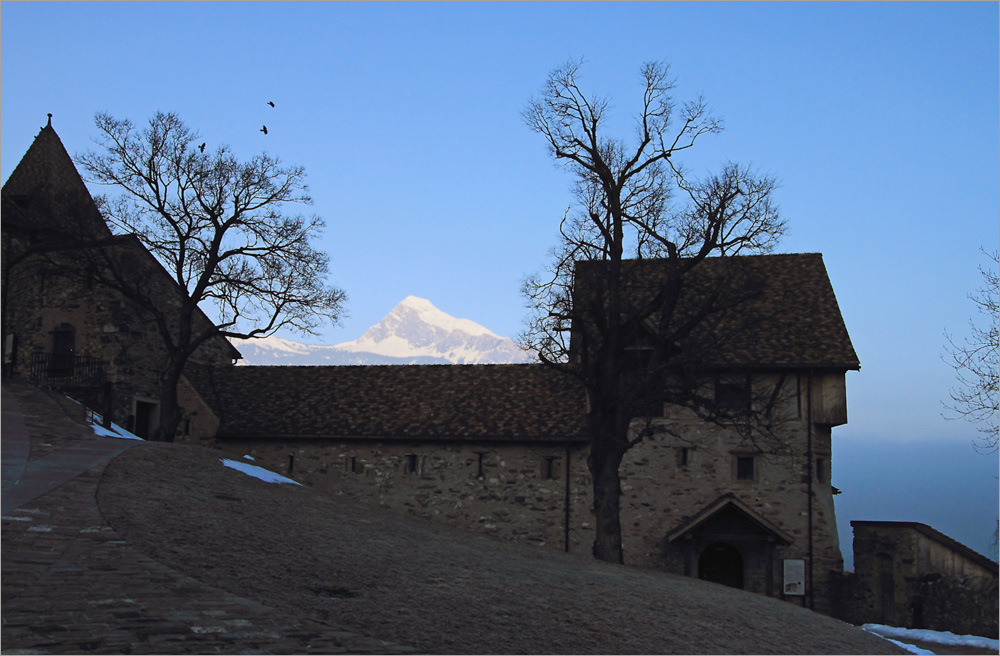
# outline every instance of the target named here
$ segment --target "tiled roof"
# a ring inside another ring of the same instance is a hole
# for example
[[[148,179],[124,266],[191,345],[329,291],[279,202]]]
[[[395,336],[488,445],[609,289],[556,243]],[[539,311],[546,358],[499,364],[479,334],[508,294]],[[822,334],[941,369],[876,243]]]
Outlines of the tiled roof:
[[[845,325],[821,253],[707,258],[689,274],[686,298],[682,296],[680,307],[694,307],[691,299],[703,297],[714,280],[718,280],[724,272],[739,271],[740,279],[753,281],[751,286],[760,292],[751,299],[709,317],[692,335],[694,343],[700,344],[698,364],[702,366],[727,367],[827,368],[860,369],[860,364]],[[636,297],[647,298],[658,289],[657,281],[665,281],[667,274],[667,260],[632,260],[625,262],[625,275],[636,281]],[[577,269],[577,288],[597,279],[602,262],[580,262]]]
[[[15,226],[40,232],[47,238],[58,238],[59,234],[70,237],[101,238],[111,237],[111,233],[65,148],[51,124],[42,128],[27,151],[2,188],[4,222],[7,227]]]
[[[202,396],[216,411],[222,423],[216,435],[220,438],[351,438],[535,441],[585,441],[585,405],[583,391],[562,374],[541,365],[400,365],[396,366],[241,367],[190,367],[186,374]]]
[[[427,365],[421,366],[289,367],[239,367],[191,368],[188,377],[221,418],[218,438],[341,438],[481,440],[586,440],[585,403],[582,388],[560,373],[540,365]],[[737,262],[763,281],[762,292],[752,300],[712,317],[698,337],[712,346],[704,365],[723,367],[802,367],[855,369],[859,367],[820,254],[741,257],[706,261],[692,280],[690,289],[697,290],[723,268]],[[649,281],[663,275],[661,262],[642,262],[641,280]],[[593,263],[582,263],[584,277]]]

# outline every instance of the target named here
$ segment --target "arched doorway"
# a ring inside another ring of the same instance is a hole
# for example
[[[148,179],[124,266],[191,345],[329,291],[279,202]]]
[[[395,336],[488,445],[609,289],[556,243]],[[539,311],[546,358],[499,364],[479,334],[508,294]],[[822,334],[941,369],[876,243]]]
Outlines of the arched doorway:
[[[698,565],[698,578],[741,589],[744,587],[743,558],[739,551],[730,544],[722,543],[717,543],[706,548],[700,555]]]

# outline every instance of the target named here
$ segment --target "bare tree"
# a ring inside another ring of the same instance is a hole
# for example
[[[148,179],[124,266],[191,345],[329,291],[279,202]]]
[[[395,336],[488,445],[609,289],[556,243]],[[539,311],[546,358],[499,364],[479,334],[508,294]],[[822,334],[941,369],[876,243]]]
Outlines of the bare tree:
[[[703,99],[677,105],[672,94],[675,84],[665,63],[648,63],[641,68],[642,97],[631,144],[605,135],[610,100],[586,95],[577,84],[580,62],[570,62],[551,73],[540,97],[532,100],[523,115],[529,127],[544,138],[554,158],[574,173],[576,207],[569,209],[560,224],[561,240],[545,273],[527,278],[522,286],[532,312],[520,342],[538,353],[541,361],[577,379],[588,393],[590,444],[588,466],[592,479],[596,528],[593,554],[604,561],[622,562],[619,468],[624,454],[649,433],[650,421],[637,433],[630,428],[635,418],[650,415],[649,408],[666,402],[689,408],[715,421],[750,426],[744,408],[725,408],[707,398],[697,374],[700,360],[714,347],[703,328],[715,315],[755,297],[760,287],[753,274],[728,256],[768,252],[785,230],[772,197],[776,181],[732,162],[716,174],[697,181],[677,160],[703,136],[720,132],[723,124],[711,116]],[[708,256],[723,256],[731,266],[704,266]],[[655,289],[648,284],[657,275]]]
[[[131,122],[100,113],[94,119],[100,132],[96,142],[104,152],[83,154],[77,158],[91,182],[113,186],[120,192],[114,199],[96,198],[113,231],[135,235],[165,268],[176,285],[177,302],[168,302],[150,281],[129,271],[121,258],[111,256],[113,249],[90,249],[105,258],[89,272],[130,299],[154,320],[169,357],[161,377],[161,439],[172,439],[181,419],[176,387],[189,358],[212,337],[254,338],[269,335],[283,327],[312,334],[323,320],[337,321],[345,298],[344,292],[326,284],[329,256],[314,249],[309,241],[325,226],[321,217],[283,214],[287,207],[311,203],[302,167],[286,167],[266,153],[240,163],[225,145],[207,154],[197,135],[172,113],[157,113],[140,132]],[[205,324],[198,306],[214,319]]]
[[[984,284],[976,293],[969,295],[979,313],[985,317],[986,325],[970,319],[970,332],[962,344],[956,344],[952,336],[945,332],[947,341],[945,361],[955,369],[958,384],[949,391],[951,402],[944,405],[955,414],[951,418],[962,418],[977,424],[981,436],[977,447],[987,453],[996,452],[998,447],[998,369],[1000,365],[1000,336],[998,332],[998,314],[1000,310],[1000,284],[998,280],[998,264],[1000,260],[1000,252],[987,253],[984,249],[984,254],[993,262],[990,268],[980,266]]]

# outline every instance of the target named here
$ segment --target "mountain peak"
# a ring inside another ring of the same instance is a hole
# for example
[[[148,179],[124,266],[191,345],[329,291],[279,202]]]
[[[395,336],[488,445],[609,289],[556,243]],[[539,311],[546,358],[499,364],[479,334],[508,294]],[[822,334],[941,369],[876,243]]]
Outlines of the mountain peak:
[[[405,306],[415,308],[413,309],[438,310],[428,299],[426,299],[412,295],[407,295],[396,307]]]
[[[371,327],[358,339],[330,346],[310,346],[274,337],[261,340],[240,341],[236,344],[246,358],[245,364],[382,364],[435,363],[472,364],[529,362],[532,357],[511,340],[501,337],[472,320],[455,318],[438,309],[427,299],[410,295],[397,304],[379,323]]]
[[[369,329],[365,336],[377,330],[388,321],[392,322],[396,317],[408,323],[417,320],[422,323],[451,332],[457,331],[473,336],[488,336],[500,339],[496,334],[474,321],[454,317],[440,310],[428,300],[417,296],[410,295],[405,298],[378,324]]]

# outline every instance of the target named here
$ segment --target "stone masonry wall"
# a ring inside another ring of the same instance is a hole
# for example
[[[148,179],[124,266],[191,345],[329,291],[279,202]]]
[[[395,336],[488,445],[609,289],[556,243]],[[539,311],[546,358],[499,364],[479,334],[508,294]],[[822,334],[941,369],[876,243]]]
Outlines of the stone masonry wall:
[[[855,574],[847,578],[841,593],[843,599],[838,616],[853,623],[880,623],[909,628],[922,628],[991,637],[998,637],[998,581],[996,575],[969,561],[963,556],[912,528],[854,525]]]
[[[961,635],[977,635],[996,639],[1000,634],[998,627],[1000,589],[997,578],[966,575],[949,575],[923,574],[912,587],[911,604],[920,616],[916,619],[924,626],[916,627],[940,631],[947,631]]]
[[[797,394],[789,394],[785,402],[788,407],[782,430],[787,453],[761,453],[754,445],[742,440],[736,432],[693,417],[680,415],[654,422],[661,427],[655,436],[646,438],[627,453],[622,464],[622,524],[626,562],[684,574],[685,567],[681,553],[666,542],[666,535],[729,492],[761,516],[795,539],[790,547],[776,547],[772,586],[774,596],[780,596],[781,558],[808,559],[809,521],[809,467],[806,413],[799,410]],[[830,572],[843,572],[830,478],[831,436],[829,426],[812,425],[813,565],[816,610],[828,611]],[[755,473],[753,480],[737,480],[735,457],[754,454]],[[747,588],[763,593],[767,582],[747,580]],[[756,572],[763,572],[765,563],[759,563]],[[792,391],[799,384],[786,381]]]
[[[530,443],[405,442],[368,440],[226,440],[218,443],[235,457],[252,456],[256,463],[323,492],[376,503],[455,526],[478,529],[505,539],[561,549],[566,546],[566,451],[563,445]],[[732,493],[753,511],[791,537],[793,545],[774,548],[769,570],[758,554],[747,552],[747,589],[781,596],[782,558],[808,559],[808,517],[809,465],[807,455],[808,426],[796,400],[792,400],[784,430],[787,454],[759,454],[734,432],[698,419],[674,417],[658,420],[675,435],[659,430],[629,451],[622,464],[621,518],[626,563],[684,574],[684,563],[665,537],[725,494]],[[843,563],[837,536],[830,479],[830,428],[813,424],[813,560],[815,609],[829,612],[831,573],[842,573]],[[570,448],[568,545],[572,552],[589,553],[593,542],[592,489],[586,463],[587,445]],[[736,479],[735,456],[755,452],[756,471],[753,480]],[[687,464],[680,464],[679,449],[687,449]],[[770,570],[771,582],[761,579]]]
[[[7,306],[4,319],[5,334],[14,334],[16,342],[14,363],[4,374],[28,381],[32,353],[52,353],[53,334],[57,327],[67,323],[74,328],[75,355],[99,358],[104,364],[104,379],[114,384],[114,420],[125,427],[137,399],[157,403],[160,395],[160,377],[166,361],[166,351],[156,325],[117,292],[101,285],[85,282],[59,272],[60,268],[72,266],[79,255],[70,251],[42,257],[34,256],[19,263],[9,271]],[[195,359],[223,364],[229,362],[228,346],[219,338],[209,343],[195,355]],[[166,298],[172,293],[166,279],[150,276],[161,281],[162,295]]]
[[[249,454],[257,465],[285,475],[326,494],[339,495],[408,512],[413,515],[464,528],[474,527],[502,539],[561,550],[565,549],[567,532],[571,551],[589,550],[593,540],[589,474],[586,468],[586,448],[553,444],[446,444],[381,441],[313,441],[261,442],[221,440],[221,448],[239,458]],[[566,469],[567,453],[569,458],[569,513],[567,525],[566,491],[567,487]]]

